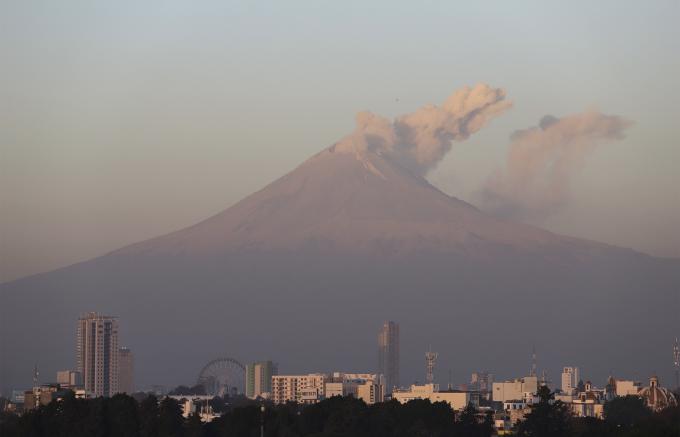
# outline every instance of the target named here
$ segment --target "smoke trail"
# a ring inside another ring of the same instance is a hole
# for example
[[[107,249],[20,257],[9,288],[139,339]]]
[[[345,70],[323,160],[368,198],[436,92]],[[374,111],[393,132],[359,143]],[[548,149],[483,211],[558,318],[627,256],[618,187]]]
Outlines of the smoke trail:
[[[462,141],[482,128],[492,119],[511,107],[512,102],[505,100],[505,91],[499,88],[492,88],[485,84],[479,84],[471,88],[465,87],[457,91],[446,100],[442,106],[427,105],[412,113],[401,116],[392,121],[370,112],[360,112],[356,117],[356,128],[354,132],[343,139],[334,146],[336,151],[347,152],[360,152],[368,150],[389,156],[415,173],[423,176],[430,170],[450,151],[452,141]]]
[[[499,169],[488,178],[481,194],[481,200],[484,208],[498,215],[513,218],[543,218],[557,211],[565,205],[569,199],[570,180],[573,174],[584,165],[585,157],[600,144],[606,142],[624,138],[623,131],[633,123],[618,116],[605,115],[595,110],[558,118],[548,115],[541,119],[538,126],[515,132],[511,138],[505,169]]]

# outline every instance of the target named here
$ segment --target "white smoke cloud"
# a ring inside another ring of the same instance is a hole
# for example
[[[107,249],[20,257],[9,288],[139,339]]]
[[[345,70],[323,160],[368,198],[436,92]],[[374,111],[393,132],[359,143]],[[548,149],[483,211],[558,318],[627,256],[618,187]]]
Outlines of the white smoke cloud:
[[[446,100],[442,106],[427,105],[412,113],[401,116],[392,121],[370,112],[360,112],[356,117],[356,128],[354,132],[343,139],[334,146],[336,151],[345,152],[360,152],[369,150],[389,156],[417,174],[425,176],[450,150],[452,141],[462,141],[482,128],[492,119],[511,107],[512,102],[505,100],[505,90],[498,88],[492,88],[485,84],[479,84],[471,88],[465,87],[457,91]]]
[[[623,132],[633,123],[618,116],[606,115],[593,110],[560,118],[547,115],[541,119],[538,126],[518,131],[512,134],[505,168],[496,170],[487,180],[480,197],[484,208],[498,215],[518,219],[540,219],[558,211],[569,201],[571,176],[584,165],[586,156],[600,144],[624,138]]]

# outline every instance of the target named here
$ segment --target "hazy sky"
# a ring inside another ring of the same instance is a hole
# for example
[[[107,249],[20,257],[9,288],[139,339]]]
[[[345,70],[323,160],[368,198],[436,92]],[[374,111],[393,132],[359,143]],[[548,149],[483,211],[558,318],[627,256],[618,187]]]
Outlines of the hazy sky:
[[[440,103],[455,89],[480,82],[503,88],[515,106],[468,140],[457,144],[428,178],[447,193],[472,202],[490,172],[504,163],[512,131],[535,126],[546,113],[561,117],[594,108],[633,121],[624,140],[604,144],[587,157],[584,168],[573,177],[570,202],[561,212],[535,223],[558,232],[629,247],[660,256],[680,256],[680,89],[676,81],[680,75],[680,2],[449,2],[314,2],[187,2],[5,1],[0,8],[0,234],[1,282],[97,256],[127,244],[190,225],[233,204],[353,130],[355,112],[366,109],[390,117],[410,112],[427,103]]]

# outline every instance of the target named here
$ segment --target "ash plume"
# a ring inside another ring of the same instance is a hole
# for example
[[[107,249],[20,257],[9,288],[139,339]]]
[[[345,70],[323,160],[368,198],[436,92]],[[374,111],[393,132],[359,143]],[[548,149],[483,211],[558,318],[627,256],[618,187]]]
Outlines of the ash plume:
[[[560,118],[547,115],[542,118],[537,126],[512,133],[505,168],[500,168],[490,175],[481,192],[481,202],[485,209],[500,216],[518,219],[539,219],[544,218],[560,210],[569,201],[571,177],[584,165],[586,156],[600,144],[624,138],[624,132],[633,122],[614,115],[606,115],[593,110]]]
[[[357,114],[355,131],[334,145],[335,151],[360,153],[367,150],[388,156],[418,175],[424,176],[450,151],[453,141],[464,140],[482,128],[493,118],[501,114],[512,106],[512,102],[505,100],[506,94],[503,89],[491,87],[485,84],[478,84],[473,87],[465,87],[453,93],[441,106],[427,105],[412,113],[398,117],[393,121],[370,112],[361,112]]]

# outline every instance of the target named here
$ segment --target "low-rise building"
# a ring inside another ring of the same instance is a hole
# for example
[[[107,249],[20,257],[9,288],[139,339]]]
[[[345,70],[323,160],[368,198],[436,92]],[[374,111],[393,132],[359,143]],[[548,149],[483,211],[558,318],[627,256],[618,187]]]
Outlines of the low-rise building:
[[[636,395],[641,390],[642,386],[640,382],[629,380],[620,380],[614,379],[613,383],[616,396],[623,397],[621,396]]]
[[[71,390],[62,389],[59,384],[43,384],[32,389],[24,392],[24,396],[23,411],[25,412],[37,408],[42,405],[47,405],[54,400],[62,398],[68,394]]]
[[[539,385],[537,376],[527,376],[529,377],[519,378],[513,380],[498,382],[493,382],[493,388],[492,399],[496,402],[504,402],[514,400],[524,399],[527,394],[534,395],[537,393]]]
[[[61,388],[73,389],[74,390],[83,387],[82,376],[80,372],[72,370],[63,370],[57,372],[57,384],[59,384]]]
[[[202,422],[209,422],[220,416],[214,413],[209,403],[213,396],[208,395],[174,396],[167,396],[178,401],[182,409],[182,415],[185,419],[194,414],[198,414]]]
[[[572,413],[577,417],[587,417],[604,418],[604,404],[615,397],[609,384],[607,388],[601,389],[595,388],[590,381],[585,383],[585,389],[577,394],[572,400],[570,405]]]
[[[408,390],[394,390],[391,397],[401,403],[406,403],[415,399],[426,399],[432,402],[447,402],[453,410],[460,410],[471,404],[477,408],[479,405],[479,393],[477,392],[454,390],[439,391],[439,384],[426,384],[422,385],[411,385]]]
[[[325,392],[325,382],[329,379],[328,375],[320,373],[303,375],[272,375],[271,399],[276,404],[282,404],[287,402],[310,403],[315,403],[324,398]]]
[[[367,404],[372,404],[378,402],[382,402],[384,398],[384,378],[381,374],[358,373],[350,373],[334,372],[329,378],[325,385],[325,397],[329,398],[333,396],[354,396],[355,398],[363,400]]]

